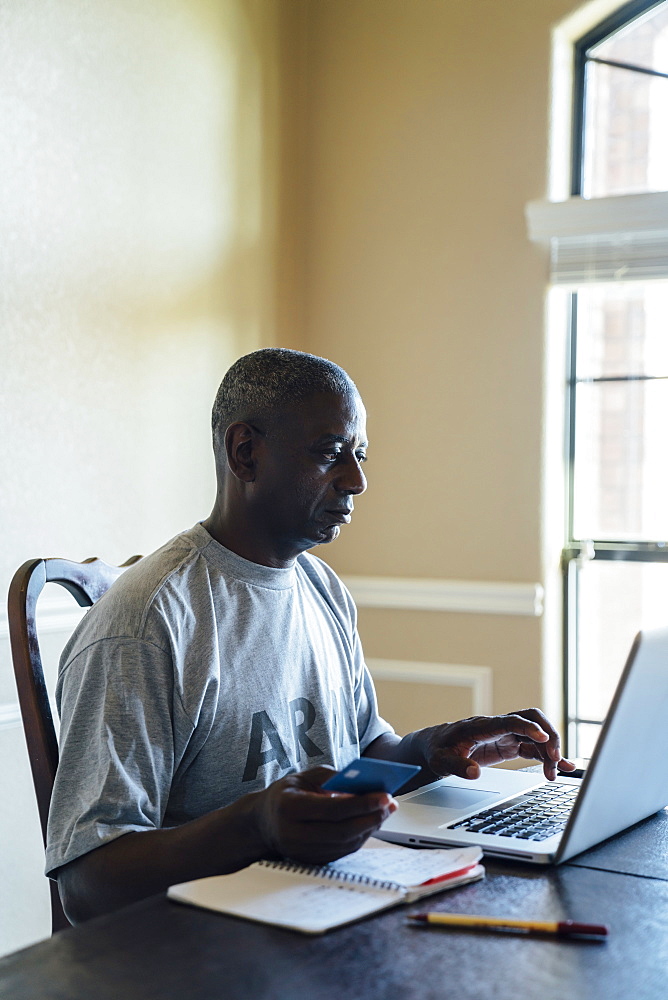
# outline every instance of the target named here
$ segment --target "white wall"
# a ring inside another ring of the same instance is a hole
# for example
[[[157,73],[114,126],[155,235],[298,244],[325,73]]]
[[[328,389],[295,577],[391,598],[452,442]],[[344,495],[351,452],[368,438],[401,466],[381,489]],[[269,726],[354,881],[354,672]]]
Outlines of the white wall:
[[[147,552],[210,511],[214,482],[209,443],[209,408],[223,372],[237,356],[275,338],[277,207],[281,171],[276,120],[280,103],[280,6],[270,0],[8,0],[0,5],[0,459],[0,591],[5,594],[13,572],[27,558],[60,554],[77,559],[93,555],[118,563],[134,552]],[[49,933],[48,904],[36,812],[16,704],[3,607],[0,611],[0,875],[0,954]]]

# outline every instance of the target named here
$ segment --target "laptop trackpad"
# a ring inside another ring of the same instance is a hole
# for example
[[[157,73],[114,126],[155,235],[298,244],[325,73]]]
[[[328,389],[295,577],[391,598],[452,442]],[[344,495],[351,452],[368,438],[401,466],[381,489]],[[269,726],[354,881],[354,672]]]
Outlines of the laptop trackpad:
[[[470,789],[453,786],[442,785],[412,797],[410,801],[412,805],[436,806],[441,808],[456,809],[461,811],[473,809],[482,804],[493,801],[501,796],[499,792],[477,788]]]

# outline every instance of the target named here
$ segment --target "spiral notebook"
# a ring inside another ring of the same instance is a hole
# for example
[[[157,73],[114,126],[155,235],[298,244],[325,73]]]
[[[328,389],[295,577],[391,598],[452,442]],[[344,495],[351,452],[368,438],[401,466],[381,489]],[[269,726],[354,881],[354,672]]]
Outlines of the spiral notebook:
[[[353,854],[325,866],[309,866],[287,861],[260,861],[235,873],[201,879],[172,886],[167,892],[170,899],[239,917],[311,934],[318,934],[385,909],[482,878],[485,870],[479,863],[481,852],[477,847],[429,850],[417,850],[372,841]]]

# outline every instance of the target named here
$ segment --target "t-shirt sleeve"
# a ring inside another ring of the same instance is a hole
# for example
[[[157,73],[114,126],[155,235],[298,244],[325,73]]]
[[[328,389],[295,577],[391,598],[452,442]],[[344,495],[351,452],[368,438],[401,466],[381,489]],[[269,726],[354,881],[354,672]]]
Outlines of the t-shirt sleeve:
[[[385,733],[394,733],[393,727],[379,715],[375,688],[369,671],[364,660],[361,643],[359,636],[355,630],[353,647],[357,680],[355,695],[355,703],[360,753],[363,753],[374,740]]]
[[[94,642],[77,655],[62,669],[57,690],[61,718],[60,759],[49,813],[46,861],[47,873],[128,832],[159,828],[164,815],[174,771],[193,728],[175,691],[173,670],[169,654],[151,642],[129,638],[106,638]]]

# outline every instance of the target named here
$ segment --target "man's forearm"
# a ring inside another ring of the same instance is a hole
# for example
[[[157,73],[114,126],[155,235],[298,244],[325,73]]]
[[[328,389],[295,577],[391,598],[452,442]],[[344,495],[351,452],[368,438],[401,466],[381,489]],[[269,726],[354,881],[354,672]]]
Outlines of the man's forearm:
[[[74,924],[168,889],[171,884],[216,874],[228,873],[242,868],[267,854],[267,846],[260,836],[254,814],[258,793],[251,793],[231,805],[174,828],[127,833],[62,867],[57,873],[60,892],[66,914]]]
[[[409,791],[435,780],[440,776],[434,773],[426,763],[424,742],[421,729],[402,738],[392,733],[383,734],[371,743],[365,750],[363,755],[378,759],[390,760],[402,763],[414,764],[420,766],[422,770],[417,776],[400,789],[402,793]]]

